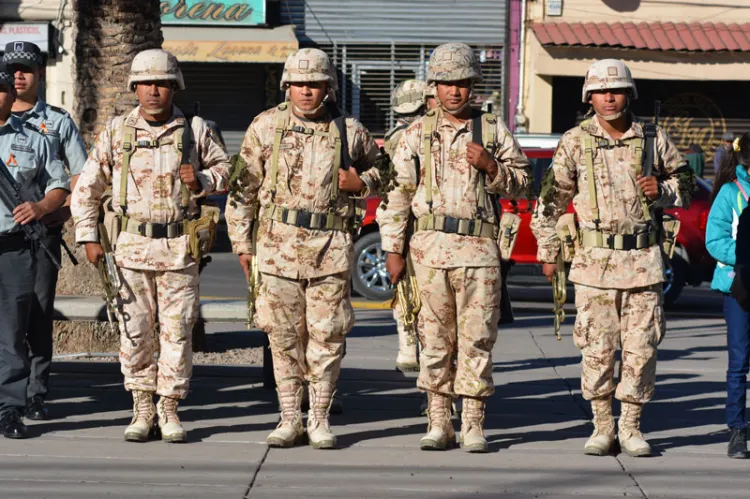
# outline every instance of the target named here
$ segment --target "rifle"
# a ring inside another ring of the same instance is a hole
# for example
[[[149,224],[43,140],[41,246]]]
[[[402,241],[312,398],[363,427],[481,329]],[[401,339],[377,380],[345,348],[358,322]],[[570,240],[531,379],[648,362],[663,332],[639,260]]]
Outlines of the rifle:
[[[104,256],[98,261],[97,265],[104,291],[104,296],[103,298],[106,303],[108,321],[113,332],[117,332],[115,324],[116,320],[116,313],[119,309],[117,303],[120,281],[115,262],[113,252],[105,226],[100,223],[99,227],[100,243],[104,251]]]
[[[250,276],[248,282],[247,309],[247,330],[253,327],[256,310],[256,301],[259,293],[260,285],[260,276],[257,258],[257,238],[258,224],[257,219],[252,223],[251,234],[252,243],[251,250],[252,259]],[[256,218],[258,214],[256,210]]]
[[[20,191],[20,187],[11,174],[4,163],[0,159],[0,200],[11,213],[20,205],[25,202]],[[46,226],[38,220],[34,220],[24,225],[19,225],[28,240],[39,245],[45,252],[57,269],[61,269],[61,264],[59,260],[44,243],[47,232]]]
[[[563,308],[567,298],[566,281],[565,266],[562,247],[557,258],[557,268],[552,278],[554,307],[553,311],[554,315],[554,328],[556,337],[558,341],[563,340],[560,332],[561,326],[565,321],[566,315]]]

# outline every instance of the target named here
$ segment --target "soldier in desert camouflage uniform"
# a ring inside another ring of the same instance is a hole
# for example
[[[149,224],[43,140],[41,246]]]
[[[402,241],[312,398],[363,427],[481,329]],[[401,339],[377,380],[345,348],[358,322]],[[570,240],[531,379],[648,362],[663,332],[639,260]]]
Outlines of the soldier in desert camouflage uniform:
[[[398,85],[392,94],[391,101],[392,109],[397,119],[397,124],[385,136],[384,140],[386,153],[392,157],[398,143],[405,130],[411,123],[424,114],[426,84],[419,80],[405,80]],[[419,367],[417,359],[417,347],[416,342],[411,342],[403,321],[403,315],[398,296],[394,296],[393,302],[394,318],[396,320],[399,343],[399,349],[396,361],[396,369],[405,372],[417,371]]]
[[[422,347],[418,387],[428,392],[428,432],[419,443],[423,450],[443,450],[455,444],[455,435],[450,416],[452,398],[463,396],[461,441],[468,452],[487,452],[487,443],[483,431],[485,400],[494,392],[491,352],[497,336],[501,282],[499,249],[497,243],[498,215],[493,208],[492,193],[516,198],[525,194],[531,181],[530,164],[501,120],[492,117],[485,132],[493,137],[487,144],[491,151],[472,141],[473,121],[469,104],[474,83],[482,80],[479,63],[471,47],[463,44],[447,44],[437,48],[430,57],[427,82],[435,84],[439,106],[407,127],[396,149],[393,160],[397,174],[397,187],[389,193],[387,207],[379,209],[377,216],[384,250],[388,252],[387,265],[393,283],[403,276],[405,263],[403,255],[408,216],[412,210],[418,223],[409,248],[419,286],[422,305],[419,318],[419,334]]]
[[[538,241],[538,260],[544,263],[544,275],[552,276],[561,244],[555,226],[572,198],[579,226],[570,230],[576,247],[569,278],[575,285],[577,315],[574,331],[575,344],[582,350],[582,395],[592,403],[595,431],[585,446],[585,454],[606,455],[611,451],[615,433],[612,402],[613,393],[623,404],[619,424],[619,439],[622,449],[632,456],[648,456],[652,451],[639,430],[642,406],[653,397],[657,347],[664,335],[662,286],[664,266],[654,221],[655,209],[675,206],[688,207],[694,181],[692,172],[664,131],[656,128],[653,176],[641,176],[644,151],[644,126],[628,111],[629,103],[638,96],[629,68],[619,60],[601,60],[592,65],[586,75],[582,100],[592,106],[593,113],[578,126],[564,133],[550,168],[546,173],[531,227]],[[622,344],[622,362],[619,386],[613,383],[617,346]]]
[[[286,60],[280,87],[287,92],[287,101],[257,116],[246,132],[239,158],[241,172],[226,214],[230,239],[246,274],[250,275],[252,258],[256,258],[261,282],[257,304],[256,324],[269,335],[281,413],[280,425],[267,438],[268,446],[289,448],[299,442],[304,433],[301,410],[303,383],[307,380],[310,397],[307,430],[309,441],[316,448],[330,449],[337,445],[328,420],[345,344],[345,335],[353,327],[354,319],[350,298],[350,272],[355,209],[378,185],[379,175],[376,169],[369,167],[377,154],[377,148],[369,133],[357,120],[340,116],[335,104],[337,81],[334,69],[325,53],[317,49],[301,49]],[[254,242],[252,234],[257,228],[257,237]],[[351,167],[343,168],[350,158]]]
[[[186,433],[177,416],[178,400],[186,397],[192,369],[191,335],[199,304],[198,264],[191,255],[185,221],[198,217],[197,198],[225,189],[230,165],[226,154],[202,119],[193,117],[189,143],[183,143],[184,129],[188,124],[182,111],[172,105],[174,92],[186,88],[175,56],[159,49],[142,51],[133,60],[128,86],[137,95],[140,105],[127,114],[113,118],[98,136],[74,191],[72,206],[77,243],[85,244],[88,260],[95,265],[103,254],[97,223],[103,195],[109,187],[113,188],[112,206],[123,227],[116,241],[115,258],[121,281],[119,292],[121,345],[120,358],[126,389],[133,393],[134,417],[125,432],[125,440],[147,441],[156,414],[163,440],[177,442],[186,441]],[[154,361],[152,333],[157,312],[160,332],[160,350],[158,362]],[[189,163],[181,165],[182,148],[189,148]],[[161,397],[156,408],[153,402],[154,392]]]

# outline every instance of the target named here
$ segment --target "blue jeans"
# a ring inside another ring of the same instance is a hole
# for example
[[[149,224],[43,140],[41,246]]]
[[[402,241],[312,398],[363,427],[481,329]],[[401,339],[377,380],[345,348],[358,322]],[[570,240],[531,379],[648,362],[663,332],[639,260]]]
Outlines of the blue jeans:
[[[727,427],[732,428],[743,428],[747,425],[745,412],[746,408],[747,375],[750,367],[750,315],[741,308],[734,298],[728,295],[724,299],[724,314],[727,325],[727,335],[728,357],[726,415]]]

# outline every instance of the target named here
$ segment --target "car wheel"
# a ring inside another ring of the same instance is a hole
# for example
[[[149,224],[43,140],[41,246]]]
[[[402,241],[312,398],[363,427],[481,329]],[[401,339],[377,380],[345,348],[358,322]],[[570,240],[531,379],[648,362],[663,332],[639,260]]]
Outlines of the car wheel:
[[[379,301],[391,299],[393,295],[388,274],[385,267],[386,253],[382,250],[379,233],[373,232],[363,236],[357,240],[354,246],[354,261],[352,271],[352,284],[355,291],[364,298]]]
[[[677,247],[672,259],[668,263],[665,270],[665,280],[663,289],[665,306],[670,306],[675,303],[682,291],[685,285],[687,276],[688,264],[684,257],[681,255],[682,247]]]

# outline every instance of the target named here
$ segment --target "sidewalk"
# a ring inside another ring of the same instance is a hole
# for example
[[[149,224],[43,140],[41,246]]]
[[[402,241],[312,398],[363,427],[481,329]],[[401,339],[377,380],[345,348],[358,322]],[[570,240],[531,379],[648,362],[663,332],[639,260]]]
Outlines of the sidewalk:
[[[342,450],[317,452],[309,447],[268,451],[263,440],[278,422],[274,394],[261,388],[261,368],[196,367],[191,394],[182,406],[181,416],[189,431],[190,444],[170,445],[159,442],[132,444],[122,442],[122,432],[129,419],[131,403],[122,386],[117,364],[58,363],[53,379],[54,398],[50,406],[57,419],[32,426],[42,436],[24,441],[3,440],[0,449],[0,498],[202,497],[253,498],[277,497],[398,498],[528,497],[561,498],[658,497],[681,498],[746,497],[750,478],[750,462],[726,459],[723,420],[725,362],[725,335],[722,319],[669,319],[667,337],[661,347],[657,395],[645,412],[644,430],[659,456],[637,460],[623,455],[600,458],[585,456],[580,452],[591,429],[588,409],[578,392],[579,354],[572,342],[572,318],[566,322],[562,343],[553,338],[550,315],[521,315],[513,326],[501,329],[495,351],[496,395],[490,400],[486,426],[492,452],[486,455],[469,455],[460,450],[427,453],[418,451],[418,442],[426,427],[418,412],[422,398],[415,388],[413,375],[407,378],[393,370],[397,341],[389,310],[358,310],[357,325],[349,337],[338,395],[346,407],[344,414],[331,416]]]

